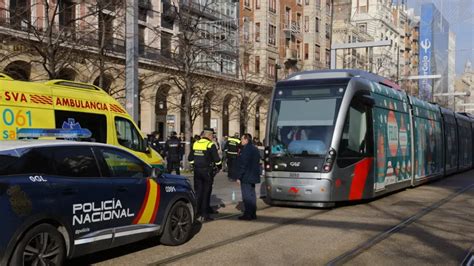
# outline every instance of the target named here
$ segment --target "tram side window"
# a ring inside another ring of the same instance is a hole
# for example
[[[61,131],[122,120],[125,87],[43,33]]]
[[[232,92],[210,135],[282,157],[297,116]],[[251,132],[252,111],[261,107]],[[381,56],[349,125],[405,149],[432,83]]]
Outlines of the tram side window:
[[[345,122],[340,146],[339,151],[339,157],[344,158],[360,158],[370,153],[370,147],[371,143],[368,142],[370,135],[369,128],[367,123],[369,114],[370,107],[362,103],[356,98],[354,98],[348,111]]]

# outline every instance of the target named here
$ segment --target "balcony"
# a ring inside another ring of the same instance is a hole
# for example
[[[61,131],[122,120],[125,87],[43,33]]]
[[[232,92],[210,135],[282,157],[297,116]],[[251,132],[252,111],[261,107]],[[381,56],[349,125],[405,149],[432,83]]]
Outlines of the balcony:
[[[295,37],[301,34],[301,26],[295,21],[291,21],[289,24],[288,22],[283,25],[283,30],[285,34],[285,38],[288,39],[292,38],[291,37],[291,36]]]
[[[227,15],[218,11],[218,9],[209,4],[207,5],[202,5],[198,2],[195,1],[197,0],[183,0],[180,5],[181,10],[187,10],[191,12],[205,17],[210,20],[214,21],[219,20],[234,21],[232,26],[233,28],[237,28],[237,26],[235,18]]]

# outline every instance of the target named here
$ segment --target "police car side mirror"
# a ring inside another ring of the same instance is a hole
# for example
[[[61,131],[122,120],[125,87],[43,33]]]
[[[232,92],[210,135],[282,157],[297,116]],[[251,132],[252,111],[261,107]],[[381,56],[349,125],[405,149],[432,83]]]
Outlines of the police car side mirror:
[[[153,179],[159,178],[162,174],[162,173],[161,169],[157,168],[152,168],[151,177],[151,178],[155,178]]]

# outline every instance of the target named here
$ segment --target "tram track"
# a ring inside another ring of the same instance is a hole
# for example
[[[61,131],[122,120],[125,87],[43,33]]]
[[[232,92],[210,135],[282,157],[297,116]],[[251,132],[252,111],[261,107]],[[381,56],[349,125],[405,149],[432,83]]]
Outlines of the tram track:
[[[192,250],[191,251],[174,256],[148,264],[149,265],[163,265],[174,262],[211,250],[249,238],[255,236],[275,230],[289,225],[296,224],[303,221],[326,213],[332,210],[330,209],[322,210],[318,209],[320,210],[315,210],[311,213],[302,217],[296,218],[287,218],[284,222],[266,227],[261,229],[250,232],[228,239],[217,242],[213,244],[207,245],[203,247]],[[219,217],[220,220],[237,216],[242,214],[233,214],[223,217]],[[269,206],[259,210],[274,208],[276,207]]]
[[[352,249],[345,252],[329,261],[326,265],[330,266],[337,265],[341,265],[346,263],[360,255],[379,243],[391,236],[395,234],[418,220],[424,216],[437,209],[448,202],[467,191],[474,188],[474,183],[468,186],[457,191],[438,201],[414,214],[406,219],[384,231],[372,237],[368,240],[358,245]]]

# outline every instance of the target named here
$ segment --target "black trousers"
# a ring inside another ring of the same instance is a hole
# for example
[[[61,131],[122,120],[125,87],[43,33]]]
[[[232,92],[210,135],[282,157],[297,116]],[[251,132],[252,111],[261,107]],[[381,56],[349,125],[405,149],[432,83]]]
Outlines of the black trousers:
[[[256,197],[255,184],[245,183],[241,183],[242,198],[244,203],[245,208],[244,212],[244,216],[251,218],[256,218],[256,209],[257,211],[256,204]]]
[[[173,170],[176,172],[176,175],[180,175],[180,162],[178,161],[168,161],[167,164],[167,173],[170,174],[171,174]]]
[[[227,168],[228,178],[232,179],[236,179],[235,176],[235,165],[234,165],[236,158],[232,157],[227,157]]]
[[[198,216],[201,216],[205,218],[209,217],[209,204],[211,194],[212,186],[212,181],[213,179],[210,174],[211,170],[210,168],[194,168],[194,189],[196,194],[197,202],[197,210]]]

